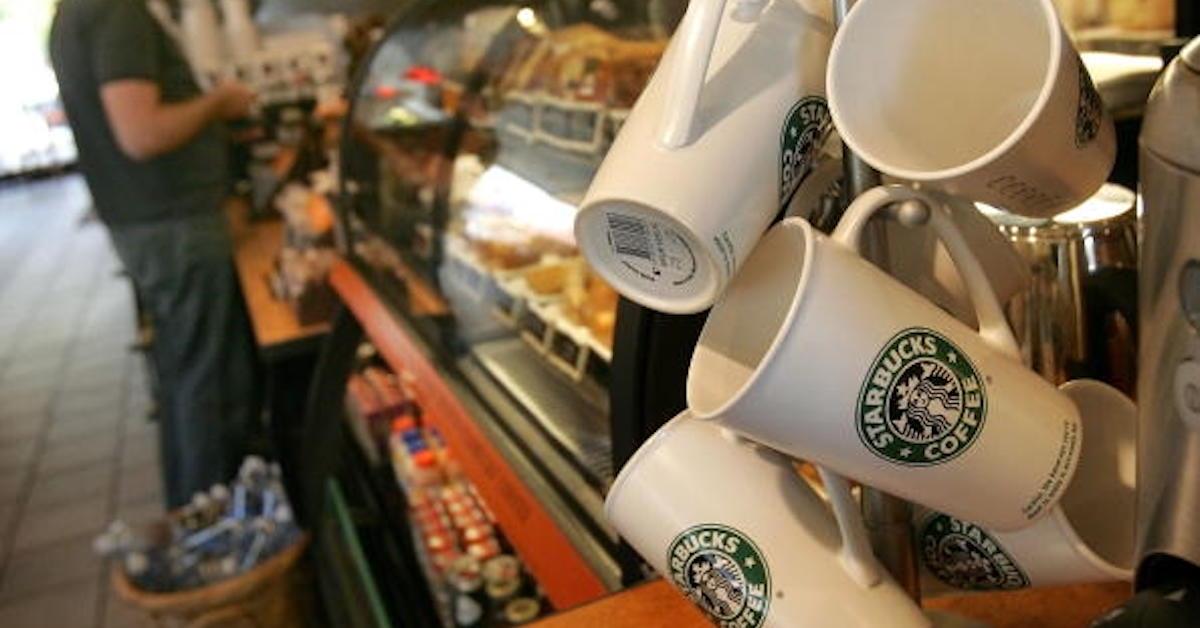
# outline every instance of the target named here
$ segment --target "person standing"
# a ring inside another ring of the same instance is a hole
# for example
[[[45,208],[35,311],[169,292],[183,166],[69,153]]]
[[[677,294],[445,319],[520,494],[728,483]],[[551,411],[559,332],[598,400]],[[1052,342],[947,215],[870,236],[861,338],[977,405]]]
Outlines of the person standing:
[[[151,355],[159,375],[160,454],[168,509],[183,506],[197,492],[231,478],[258,426],[257,368],[253,340],[232,261],[232,244],[222,207],[228,191],[227,144],[223,122],[248,116],[254,101],[253,91],[238,82],[222,82],[206,93],[200,90],[181,48],[152,15],[145,0],[61,0],[52,24],[49,48],[63,103],[79,149],[79,165],[92,194],[97,215],[107,228],[118,255],[140,293],[156,332]]]

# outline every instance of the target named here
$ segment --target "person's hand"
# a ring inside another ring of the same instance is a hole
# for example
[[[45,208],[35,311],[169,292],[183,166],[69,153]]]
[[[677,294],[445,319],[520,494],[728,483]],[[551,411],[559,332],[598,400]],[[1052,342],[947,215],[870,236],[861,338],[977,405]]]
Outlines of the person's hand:
[[[249,117],[252,112],[256,97],[256,93],[248,86],[238,81],[228,80],[220,83],[213,88],[212,95],[216,99],[218,113],[223,119],[234,120]]]

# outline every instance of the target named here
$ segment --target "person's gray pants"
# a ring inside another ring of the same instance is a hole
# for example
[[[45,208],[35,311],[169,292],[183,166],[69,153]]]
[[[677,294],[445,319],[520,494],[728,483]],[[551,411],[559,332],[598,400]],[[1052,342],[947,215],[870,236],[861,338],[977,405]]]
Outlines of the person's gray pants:
[[[254,341],[234,270],[232,243],[223,213],[216,207],[209,213],[145,224],[109,226],[116,251],[140,292],[155,329],[152,358],[159,375],[160,450],[167,507],[174,509],[186,504],[195,492],[207,490],[212,484],[230,480],[259,427],[259,405]]]

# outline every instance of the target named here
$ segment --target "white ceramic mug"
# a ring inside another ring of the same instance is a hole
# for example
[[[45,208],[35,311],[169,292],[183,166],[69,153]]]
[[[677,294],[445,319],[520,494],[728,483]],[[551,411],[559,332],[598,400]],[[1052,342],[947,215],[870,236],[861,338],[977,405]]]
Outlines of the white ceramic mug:
[[[879,569],[867,545],[854,551],[866,553],[857,557],[849,555],[830,507],[793,471],[790,461],[777,453],[751,444],[711,422],[696,420],[685,413],[658,430],[623,468],[606,499],[606,517],[639,554],[721,626],[772,627],[906,628],[930,626],[918,607]],[[852,536],[865,535],[857,508],[844,481],[826,487],[835,506],[857,531]],[[860,567],[875,574],[865,581]]]
[[[1070,400],[1019,362],[1015,340],[981,267],[949,217],[945,197],[901,187],[877,187],[853,202],[832,238],[822,235],[803,220],[787,219],[765,236],[709,316],[692,361],[687,386],[688,407],[699,417],[713,419],[751,439],[917,503],[1006,532],[1026,527],[1052,510],[1071,479],[1079,453],[1079,414]],[[980,322],[980,331],[971,329],[859,256],[862,227],[878,210],[909,201],[922,202],[929,211],[928,220],[960,268]]]
[[[182,5],[180,26],[184,42],[184,49],[194,73],[207,79],[210,74],[221,72],[227,56],[215,7],[210,0],[185,0]]]
[[[668,313],[695,313],[710,307],[771,222],[786,208],[800,183],[809,175],[831,128],[825,94],[824,69],[833,34],[828,0],[776,0],[768,5],[752,0],[731,0],[727,11],[726,0],[693,0],[650,83],[634,107],[592,183],[576,219],[575,232],[580,249],[597,272],[627,298],[651,308]]]
[[[845,142],[866,161],[884,173],[1028,216],[1048,217],[1084,201],[1098,189],[1110,173],[1115,157],[1115,134],[1111,120],[1082,61],[1059,22],[1052,0],[859,0],[839,30],[829,60],[828,88],[832,116]]]
[[[924,569],[922,591],[933,594],[955,590],[1000,590],[1130,580],[1135,559],[1136,405],[1117,389],[1097,381],[1079,380],[1064,384],[1060,389],[1074,401],[1083,416],[1084,430],[1080,460],[1074,480],[1053,513],[1025,530],[1007,533],[993,532],[938,512],[918,512],[915,519],[920,558]]]

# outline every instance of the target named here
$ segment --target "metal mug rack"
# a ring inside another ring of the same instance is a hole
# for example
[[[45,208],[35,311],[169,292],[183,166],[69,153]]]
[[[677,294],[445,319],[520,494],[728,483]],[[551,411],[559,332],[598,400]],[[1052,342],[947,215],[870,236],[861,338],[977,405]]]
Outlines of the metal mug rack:
[[[878,490],[863,486],[862,491],[862,505],[864,518],[875,555],[882,565],[912,599],[919,601],[921,597],[917,552],[911,527],[912,506],[908,502]],[[881,175],[848,148],[843,147],[844,184],[843,202],[840,208],[843,212],[856,197],[882,183]],[[883,224],[875,224],[866,233],[867,249],[876,264],[883,265],[886,259],[886,232]],[[835,25],[839,28],[856,0],[832,0]],[[830,229],[836,224],[838,215],[829,224]]]

